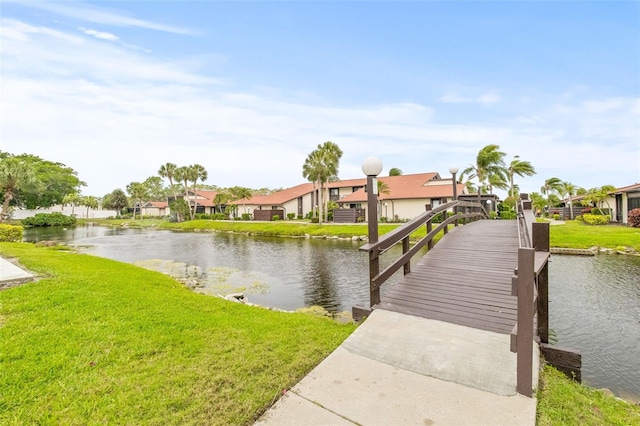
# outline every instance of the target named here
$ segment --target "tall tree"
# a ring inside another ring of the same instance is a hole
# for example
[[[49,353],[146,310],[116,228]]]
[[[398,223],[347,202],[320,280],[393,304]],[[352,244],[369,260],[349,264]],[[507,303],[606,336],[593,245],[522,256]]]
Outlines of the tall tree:
[[[2,209],[0,213],[0,223],[6,221],[10,216],[10,204],[14,199],[19,190],[26,190],[35,186],[38,181],[31,166],[21,159],[8,157],[0,159],[0,191],[3,195],[3,200]]]
[[[609,185],[605,185],[589,189],[584,198],[596,204],[596,206],[602,210],[603,204],[607,204],[611,220],[613,220],[613,211],[610,204],[608,200],[610,194],[616,190],[615,186]]]
[[[191,219],[194,219],[197,206],[197,198],[196,193],[198,180],[204,181],[208,178],[208,174],[205,168],[199,164],[195,164],[187,167],[187,172],[188,178],[193,184],[193,192],[196,197],[193,204],[193,208],[191,212]]]
[[[89,214],[89,209],[94,209],[98,208],[99,202],[99,200],[94,196],[84,196],[81,201],[83,205],[87,207],[86,216],[87,219]]]
[[[177,195],[176,190],[174,183],[174,179],[176,175],[177,164],[172,163],[168,162],[165,164],[160,166],[158,173],[160,177],[168,179],[170,187],[174,200],[177,199]]]
[[[243,200],[243,206],[245,201],[252,197],[253,194],[251,189],[249,188],[238,186],[234,186],[228,189],[228,191],[231,194],[230,201],[234,201]],[[234,211],[237,210],[237,206],[234,206]]]
[[[570,210],[570,218],[572,219],[574,218],[573,213],[573,202],[572,198],[576,193],[578,187],[570,182],[561,182],[558,189],[561,195],[565,200],[565,206],[568,202]]]
[[[303,166],[303,177],[316,184],[319,188],[320,198],[319,202],[320,210],[320,223],[322,223],[322,217],[326,218],[327,213],[325,208],[325,191],[328,192],[328,183],[337,180],[340,159],[344,153],[342,151],[335,142],[327,141],[318,145],[316,150],[312,151],[308,156]]]
[[[115,210],[120,214],[123,209],[128,205],[128,201],[125,193],[120,189],[114,189],[111,193],[104,197],[105,199],[103,203],[105,207]]]
[[[166,199],[166,192],[164,187],[162,181],[161,177],[155,176],[149,176],[143,183],[147,187],[147,191],[149,199],[154,201],[158,201]]]
[[[139,182],[131,182],[126,188],[132,199],[133,209],[133,220],[137,219],[136,218],[136,208],[138,204],[141,207],[144,199],[148,196],[147,189],[145,185]]]
[[[541,193],[547,196],[547,206],[550,210],[552,206],[551,201],[551,196],[554,192],[559,193],[562,182],[562,180],[556,177],[551,177],[553,178],[546,179],[543,186],[541,188]]]
[[[506,172],[504,160],[506,153],[499,151],[499,145],[491,144],[482,148],[477,154],[475,164],[470,164],[461,174],[469,176],[469,179],[476,178],[478,179],[478,203],[481,203],[482,188],[484,184],[489,184],[489,177],[497,175],[503,176]]]
[[[41,207],[49,207],[56,204],[61,204],[64,196],[74,192],[80,192],[81,188],[87,185],[77,177],[77,172],[71,168],[61,163],[45,160],[37,156],[27,154],[23,154],[15,156],[7,153],[2,153],[4,158],[14,158],[28,165],[35,177],[35,181],[33,185],[19,189],[14,196],[25,207],[29,209],[33,209]]]
[[[75,207],[76,205],[80,205],[82,201],[82,197],[79,193],[75,192],[74,193],[66,194],[63,198],[62,203],[66,205],[68,204],[71,205],[72,209],[72,215],[75,215]]]
[[[307,157],[303,166],[303,171],[302,173],[303,177],[313,183],[314,192],[318,191],[320,195],[323,170],[322,154],[317,150],[313,150]],[[315,216],[318,217],[318,210],[313,205],[312,207]],[[316,198],[316,205],[320,205],[322,209],[321,203]],[[319,218],[319,222],[322,223],[322,216],[320,213]]]
[[[517,198],[514,181],[514,175],[517,175],[521,177],[534,175],[536,173],[535,169],[531,163],[527,161],[521,160],[517,154],[510,163],[507,169],[507,173],[509,177],[509,196],[512,197]]]
[[[394,167],[389,170],[389,176],[401,176],[403,173],[401,169]]]

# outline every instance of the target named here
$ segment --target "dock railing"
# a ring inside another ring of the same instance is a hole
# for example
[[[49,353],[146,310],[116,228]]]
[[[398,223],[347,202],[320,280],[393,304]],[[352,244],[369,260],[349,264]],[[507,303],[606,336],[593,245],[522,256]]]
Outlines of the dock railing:
[[[528,198],[528,194],[521,194],[518,204],[518,215],[517,219],[519,239],[518,260],[517,268],[512,279],[512,295],[517,296],[517,321],[511,334],[511,351],[517,353],[517,380],[516,391],[521,394],[531,398],[533,391],[533,347],[534,337],[540,344],[548,344],[548,271],[549,249],[549,222],[537,222],[532,209],[532,203]],[[537,317],[537,327],[534,334],[534,317]]]
[[[402,267],[405,275],[411,272],[411,259],[426,246],[430,249],[433,247],[433,239],[441,231],[446,235],[450,224],[456,226],[460,223],[489,218],[488,213],[481,204],[465,201],[456,200],[445,204],[441,204],[432,210],[428,210],[415,218],[381,237],[378,242],[371,242],[364,245],[359,250],[369,252],[370,300],[370,308],[356,307],[353,308],[354,318],[365,316],[371,311],[369,309],[380,302],[380,288],[384,283],[388,279]],[[385,269],[380,272],[379,257],[398,243],[402,243],[402,255]],[[411,234],[422,226],[426,226],[426,235],[411,246],[410,241]],[[434,225],[433,220],[441,212],[442,222]],[[447,214],[449,210],[453,211],[452,215]]]

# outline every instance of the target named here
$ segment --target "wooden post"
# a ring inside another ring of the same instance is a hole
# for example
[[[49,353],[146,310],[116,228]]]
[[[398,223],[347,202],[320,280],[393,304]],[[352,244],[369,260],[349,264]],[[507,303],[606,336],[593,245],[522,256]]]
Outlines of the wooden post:
[[[537,304],[537,312],[538,318],[537,333],[542,343],[548,343],[549,316],[548,313],[548,285],[549,281],[548,274],[548,261],[541,270],[537,278],[538,299]],[[549,252],[549,223],[542,223],[534,222],[532,228],[532,244],[536,251]]]
[[[402,240],[403,255],[404,254],[405,254],[409,251],[410,247],[409,242],[409,237],[407,237]],[[410,259],[408,262],[403,265],[404,275],[410,274],[411,270]]]
[[[532,248],[518,248],[518,285],[517,314],[518,328],[516,341],[517,351],[517,384],[516,388],[517,392],[528,397],[532,397],[533,328],[534,273],[535,255],[535,250]]]
[[[432,223],[430,219],[426,224],[426,233],[429,234],[432,230]],[[432,239],[427,242],[428,250],[431,250],[433,247],[433,239]]]
[[[369,243],[374,243],[378,242],[377,200],[377,181],[376,176],[368,175],[367,178],[367,195],[368,205],[367,209],[368,219],[368,239]],[[379,274],[379,249],[372,249],[369,253],[370,290],[370,307],[380,303],[380,290],[374,286],[373,281],[375,277]]]

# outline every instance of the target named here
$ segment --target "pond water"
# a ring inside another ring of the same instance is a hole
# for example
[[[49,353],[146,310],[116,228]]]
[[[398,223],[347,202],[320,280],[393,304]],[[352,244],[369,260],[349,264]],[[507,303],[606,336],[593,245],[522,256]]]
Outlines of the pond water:
[[[561,256],[553,255],[549,268],[550,277],[549,298],[549,316],[550,328],[556,332],[558,340],[557,344],[582,351],[583,382],[595,387],[604,387],[625,398],[640,402],[640,257],[616,255],[576,256]]]
[[[291,310],[306,306],[319,305],[331,312],[349,311],[353,305],[368,305],[368,259],[366,254],[357,250],[362,242],[296,238],[273,238],[221,233],[181,233],[168,231],[87,226],[64,229],[25,229],[25,241],[58,240],[77,246],[84,252],[142,266],[197,281],[204,286],[195,291],[223,294],[244,292],[251,303]],[[549,306],[550,328],[555,331],[560,345],[582,351],[584,383],[594,387],[606,387],[618,395],[633,400],[640,401],[640,263],[640,257],[605,255],[590,257],[553,255],[549,269],[550,273]],[[380,262],[384,266],[399,250],[384,256]],[[401,277],[396,274],[391,284]]]

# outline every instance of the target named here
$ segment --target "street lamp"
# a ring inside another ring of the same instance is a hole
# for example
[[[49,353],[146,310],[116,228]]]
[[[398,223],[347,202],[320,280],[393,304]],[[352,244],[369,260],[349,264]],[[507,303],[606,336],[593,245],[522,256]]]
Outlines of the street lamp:
[[[378,193],[377,180],[376,176],[382,171],[383,165],[380,158],[373,156],[365,159],[362,164],[362,171],[367,177],[367,198],[369,242],[373,243],[378,241],[377,210],[377,197]]]
[[[458,167],[453,166],[449,168],[449,171],[452,175],[453,189],[453,201],[457,200],[457,186],[456,175],[459,170]]]
[[[453,196],[452,201],[457,201],[457,182],[456,175],[459,169],[455,166],[450,166],[449,171],[452,175],[453,192]],[[458,210],[456,205],[453,209],[454,216],[458,214]],[[458,222],[456,219],[454,222],[454,226],[458,226]]]

